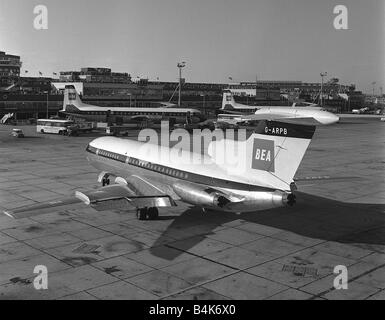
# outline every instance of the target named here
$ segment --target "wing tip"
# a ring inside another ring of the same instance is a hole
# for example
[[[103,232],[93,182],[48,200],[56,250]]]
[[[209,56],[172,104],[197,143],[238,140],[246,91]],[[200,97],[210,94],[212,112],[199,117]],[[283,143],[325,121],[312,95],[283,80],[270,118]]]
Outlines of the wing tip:
[[[75,193],[75,197],[80,200],[87,205],[90,205],[91,202],[89,197],[84,193],[80,191],[76,191]]]
[[[16,218],[12,215],[12,211],[3,211],[3,214],[13,219],[14,219]]]

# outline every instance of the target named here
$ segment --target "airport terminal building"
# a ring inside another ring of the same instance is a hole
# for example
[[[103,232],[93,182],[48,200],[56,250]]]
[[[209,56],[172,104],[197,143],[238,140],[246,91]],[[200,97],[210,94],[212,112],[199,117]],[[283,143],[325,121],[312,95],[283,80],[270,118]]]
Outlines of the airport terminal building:
[[[84,102],[102,106],[127,107],[151,107],[160,106],[160,102],[178,103],[178,82],[151,81],[137,77],[133,80],[130,74],[122,72],[114,72],[109,68],[99,67],[93,68],[89,67],[83,68],[79,71],[61,71],[58,80],[50,77],[20,77],[20,71],[22,64],[20,57],[0,52],[0,116],[9,113],[13,113],[16,119],[38,118],[56,114],[62,107],[64,86],[73,85],[81,96]],[[294,101],[300,100],[310,102],[316,101],[321,88],[321,84],[296,81],[259,80],[255,82],[223,83],[191,83],[183,81],[181,103],[183,107],[195,108],[210,116],[214,116],[222,103],[222,93],[224,89],[230,89],[233,93],[237,102],[250,105],[289,105]],[[355,89],[354,85],[346,86],[340,84],[332,78],[328,83],[324,83],[324,105],[333,109],[338,112],[348,112],[355,108],[361,108],[364,103],[364,95]]]
[[[11,86],[14,82],[18,80],[20,76],[20,69],[22,65],[21,61],[20,60],[20,56],[8,54],[2,51],[0,51],[0,88],[3,87],[7,87]]]

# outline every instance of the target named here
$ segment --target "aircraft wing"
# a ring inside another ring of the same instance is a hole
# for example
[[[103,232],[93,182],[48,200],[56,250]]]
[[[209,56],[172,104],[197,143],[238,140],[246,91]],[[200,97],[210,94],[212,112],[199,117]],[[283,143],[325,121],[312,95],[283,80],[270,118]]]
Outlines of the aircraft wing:
[[[87,115],[78,114],[65,111],[59,111],[59,113],[61,113],[67,116],[72,116],[78,118],[86,119],[87,117]]]
[[[31,206],[26,206],[7,211],[4,211],[4,214],[10,217],[17,219],[34,216],[44,213],[44,210],[76,203],[83,203],[90,206],[98,211],[118,209],[119,210],[131,210],[136,208],[155,207],[161,207],[176,206],[175,201],[168,195],[157,190],[155,193],[142,192],[146,189],[142,187],[139,195],[127,186],[120,184],[115,184],[90,191],[76,191],[74,197],[68,198],[61,200],[52,201]]]
[[[149,119],[149,117],[145,115],[135,115],[137,116],[133,116],[129,119],[133,120],[138,121],[145,121]]]
[[[232,114],[242,116],[250,116],[250,113],[246,113],[234,110],[231,110],[221,109],[221,114]]]
[[[42,214],[47,213],[47,209],[58,207],[64,207],[69,205],[81,203],[81,200],[77,198],[72,196],[73,197],[67,197],[62,199],[49,201],[50,202],[41,203],[34,205],[30,205],[17,208],[11,210],[3,211],[4,214],[12,218],[17,219],[26,218]]]
[[[127,181],[127,185],[136,195],[141,196],[162,195],[170,195],[170,190],[165,190],[163,184],[159,184],[155,182],[151,181],[149,181],[143,177],[136,175],[132,175],[125,181]]]
[[[85,204],[90,206],[99,211],[115,209],[122,210],[150,207],[163,207],[174,206],[176,205],[172,198],[165,194],[160,194],[160,193],[149,195],[136,195],[129,187],[118,184],[104,187],[97,190],[89,192],[82,192],[78,191],[74,194],[78,199],[82,200]]]
[[[161,107],[166,108],[174,108],[178,106],[177,104],[168,102],[159,102],[161,106]]]

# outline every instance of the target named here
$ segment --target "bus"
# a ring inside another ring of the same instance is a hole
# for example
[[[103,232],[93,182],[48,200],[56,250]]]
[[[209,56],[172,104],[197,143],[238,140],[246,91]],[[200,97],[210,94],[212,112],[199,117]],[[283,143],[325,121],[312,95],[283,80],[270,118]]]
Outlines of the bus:
[[[71,120],[44,119],[38,119],[37,122],[37,132],[42,133],[52,133],[57,134],[64,135],[68,134],[68,128],[75,123]]]

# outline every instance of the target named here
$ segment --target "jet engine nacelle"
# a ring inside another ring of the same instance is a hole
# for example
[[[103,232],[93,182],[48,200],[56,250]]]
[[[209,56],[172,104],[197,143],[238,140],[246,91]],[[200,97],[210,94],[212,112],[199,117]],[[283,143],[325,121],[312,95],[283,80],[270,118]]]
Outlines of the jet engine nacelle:
[[[184,201],[192,204],[204,207],[218,208],[222,208],[231,202],[224,194],[219,191],[212,188],[185,182],[178,182],[173,185],[173,189],[176,194]]]

